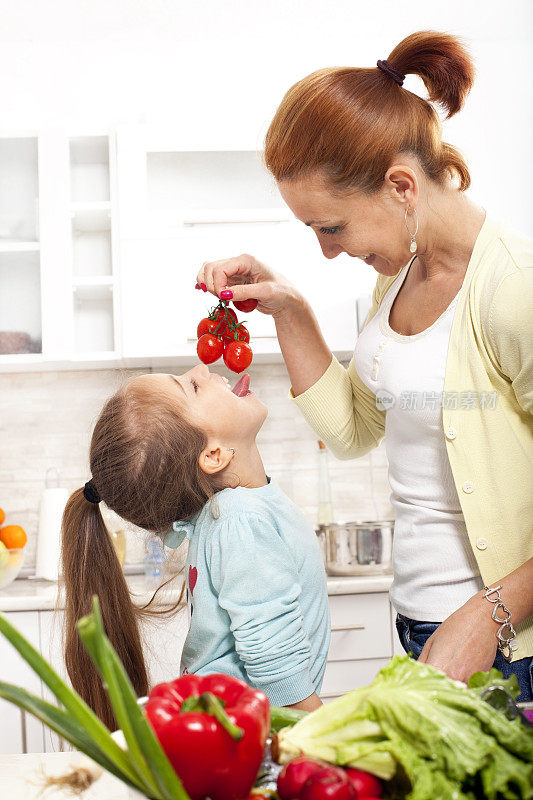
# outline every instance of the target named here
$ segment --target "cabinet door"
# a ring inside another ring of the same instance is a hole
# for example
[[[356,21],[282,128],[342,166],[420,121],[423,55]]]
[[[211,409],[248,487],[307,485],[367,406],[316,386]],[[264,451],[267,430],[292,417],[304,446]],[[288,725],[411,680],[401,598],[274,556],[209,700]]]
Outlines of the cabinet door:
[[[0,699],[0,753],[7,754],[43,751],[43,725],[29,714],[23,713],[15,706]],[[0,646],[1,677],[3,681],[22,687],[34,694],[41,696],[41,681],[9,643],[2,638]],[[39,629],[38,612],[6,612],[5,616],[35,648],[39,650]]]
[[[146,618],[143,622],[141,629],[145,659],[149,675],[150,686],[169,681],[179,677],[179,671],[181,654],[188,630],[189,624],[187,608],[186,605],[173,616],[169,618],[155,616]]]
[[[333,699],[355,688],[369,684],[381,668],[386,665],[393,652],[390,605],[387,591],[376,593],[329,596],[330,606],[332,633],[325,675],[320,695],[323,700]]]
[[[41,653],[59,675],[68,683],[69,681],[64,662],[63,651],[63,640],[62,635],[63,611],[39,611],[39,619],[41,643]],[[49,729],[45,727],[44,732],[44,752],[60,752],[74,749],[71,745]],[[43,685],[43,698],[49,702],[57,703],[49,689]]]

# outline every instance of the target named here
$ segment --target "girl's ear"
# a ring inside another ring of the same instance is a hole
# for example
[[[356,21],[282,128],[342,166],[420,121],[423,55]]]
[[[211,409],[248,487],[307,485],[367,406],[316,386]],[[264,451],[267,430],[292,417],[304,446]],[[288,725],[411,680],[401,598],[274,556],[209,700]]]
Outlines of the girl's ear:
[[[208,475],[213,475],[219,473],[228,466],[234,455],[234,451],[218,446],[216,446],[206,447],[199,456],[199,465],[201,470]]]

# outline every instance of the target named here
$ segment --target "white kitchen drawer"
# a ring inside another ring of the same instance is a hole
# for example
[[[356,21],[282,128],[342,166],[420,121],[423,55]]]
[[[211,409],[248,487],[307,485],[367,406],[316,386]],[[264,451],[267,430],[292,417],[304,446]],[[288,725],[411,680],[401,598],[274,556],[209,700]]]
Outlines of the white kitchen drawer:
[[[43,752],[43,726],[35,717],[19,710],[16,706],[0,699],[0,753]],[[23,687],[38,697],[41,693],[41,683],[38,677],[6,639],[0,636],[0,647],[1,679],[8,683]],[[3,614],[35,648],[39,649],[39,634],[38,613],[31,611],[16,611]]]
[[[392,656],[391,620],[388,592],[351,595],[334,595],[329,597],[332,629],[331,641],[328,656],[328,662],[347,661],[365,659],[388,658]]]
[[[374,679],[378,671],[388,663],[389,658],[378,658],[374,659],[328,662],[326,668],[323,684],[320,693],[322,699],[330,699],[344,694],[350,690],[370,684]]]

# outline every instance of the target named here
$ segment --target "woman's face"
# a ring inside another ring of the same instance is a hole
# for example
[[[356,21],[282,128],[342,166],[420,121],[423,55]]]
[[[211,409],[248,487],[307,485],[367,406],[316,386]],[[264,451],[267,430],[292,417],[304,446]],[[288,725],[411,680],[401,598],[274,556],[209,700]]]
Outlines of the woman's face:
[[[236,381],[233,392],[227,378],[210,372],[206,365],[200,364],[180,375],[157,373],[140,376],[133,380],[146,382],[155,393],[165,392],[175,403],[177,407],[194,426],[205,432],[207,436],[221,441],[225,446],[235,448],[247,442],[253,442],[268,413],[268,409],[249,388],[249,378],[245,374]]]
[[[362,259],[379,273],[390,276],[395,275],[410,259],[410,240],[404,223],[405,210],[408,204],[407,194],[402,199],[394,183],[386,181],[382,190],[370,196],[359,192],[348,193],[340,196],[332,193],[324,179],[318,175],[291,180],[285,180],[278,183],[281,195],[295,216],[315,232],[324,256],[330,260],[343,253]],[[408,218],[408,223],[414,231],[413,221]]]

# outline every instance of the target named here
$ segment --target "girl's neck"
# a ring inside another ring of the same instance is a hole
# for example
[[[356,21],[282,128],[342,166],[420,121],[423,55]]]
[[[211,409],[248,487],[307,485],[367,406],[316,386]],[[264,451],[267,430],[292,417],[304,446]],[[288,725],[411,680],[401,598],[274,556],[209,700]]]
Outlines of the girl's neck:
[[[236,451],[231,463],[227,468],[228,478],[237,475],[239,481],[238,485],[247,488],[258,488],[268,484],[268,480],[265,471],[263,463],[255,442],[250,448],[244,447]]]

